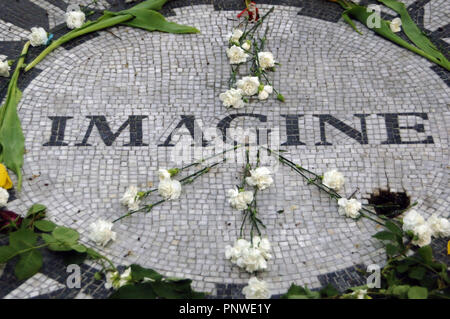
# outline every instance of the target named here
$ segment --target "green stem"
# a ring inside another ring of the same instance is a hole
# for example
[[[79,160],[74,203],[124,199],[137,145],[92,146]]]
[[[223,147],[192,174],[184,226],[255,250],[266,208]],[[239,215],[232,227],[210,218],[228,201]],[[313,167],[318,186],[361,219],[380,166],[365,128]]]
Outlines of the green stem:
[[[80,36],[105,29],[119,24],[125,22],[134,18],[134,16],[130,14],[125,14],[123,15],[113,16],[106,18],[103,16],[98,19],[94,22],[88,23],[83,27],[74,30],[60,37],[60,38],[53,42],[45,49],[30,63],[29,63],[25,69],[25,72],[29,71],[41,61],[50,53],[57,48],[67,42]]]

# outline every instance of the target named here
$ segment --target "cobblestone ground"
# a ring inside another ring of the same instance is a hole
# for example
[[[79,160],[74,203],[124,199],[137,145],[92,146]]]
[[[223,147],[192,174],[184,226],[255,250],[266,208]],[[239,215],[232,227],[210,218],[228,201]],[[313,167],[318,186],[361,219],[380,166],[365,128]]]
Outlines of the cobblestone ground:
[[[204,142],[191,140],[191,131],[213,129],[219,136],[227,128],[257,128],[263,136],[270,129],[280,148],[287,151],[286,156],[319,173],[335,167],[346,174],[345,195],[359,189],[357,195],[364,203],[377,188],[406,192],[426,217],[434,213],[449,218],[448,164],[450,84],[449,73],[418,56],[375,35],[360,25],[363,35],[359,35],[340,19],[341,7],[325,1],[301,0],[259,1],[260,11],[276,8],[268,19],[267,46],[281,64],[273,76],[274,85],[282,91],[286,99],[284,104],[273,99],[254,103],[242,110],[226,110],[217,96],[227,88],[230,69],[225,52],[228,37],[243,1],[194,0],[169,2],[162,12],[172,21],[197,27],[202,33],[191,35],[174,35],[120,27],[86,37],[64,46],[50,55],[20,82],[23,94],[19,112],[26,140],[23,189],[7,207],[19,212],[37,202],[46,204],[52,221],[78,229],[85,239],[89,224],[99,218],[114,219],[126,213],[118,200],[129,185],[149,186],[149,182],[157,182],[157,168],[181,165],[172,158],[178,142],[193,143],[199,151],[206,151],[213,136],[204,136]],[[227,204],[226,190],[239,183],[243,164],[230,161],[185,187],[180,200],[159,206],[146,215],[134,215],[117,224],[118,239],[101,251],[123,267],[133,262],[153,268],[167,275],[193,279],[194,289],[208,292],[214,297],[242,297],[241,290],[250,277],[224,258],[224,248],[238,237],[242,216]],[[274,256],[262,277],[268,282],[274,295],[283,293],[292,282],[317,289],[331,281],[341,289],[366,282],[358,270],[374,263],[382,265],[385,258],[381,243],[370,237],[379,229],[367,218],[356,221],[338,216],[336,204],[285,167],[275,167],[275,185],[258,197],[261,218],[266,225]],[[103,282],[94,280],[95,265],[82,264],[82,289],[67,289],[64,260],[48,252],[41,272],[25,282],[14,280],[13,265],[8,264],[0,279],[0,297],[7,298],[102,298],[109,296]],[[12,58],[18,55],[31,27],[40,25],[56,35],[67,32],[63,16],[67,6],[67,0],[0,0],[0,53]],[[407,0],[411,15],[443,51],[448,53],[450,33],[450,3],[444,0]],[[116,11],[125,7],[124,1],[100,0],[97,9]],[[432,243],[445,260],[445,239]],[[0,100],[4,98],[7,82],[0,79]],[[392,20],[393,12],[385,11],[383,17]],[[226,140],[238,139],[229,134]]]

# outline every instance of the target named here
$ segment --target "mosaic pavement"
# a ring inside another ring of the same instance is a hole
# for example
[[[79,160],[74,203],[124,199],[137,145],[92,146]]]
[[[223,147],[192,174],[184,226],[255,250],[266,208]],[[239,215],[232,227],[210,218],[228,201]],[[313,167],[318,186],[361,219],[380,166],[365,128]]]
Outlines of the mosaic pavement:
[[[24,92],[19,111],[26,139],[23,189],[7,207],[18,212],[36,202],[46,204],[52,221],[78,229],[85,239],[89,224],[100,217],[111,220],[126,213],[118,200],[128,185],[147,186],[150,181],[156,182],[157,168],[177,166],[172,157],[178,142],[186,141],[205,151],[213,135],[192,141],[191,132],[197,130],[206,131],[211,128],[229,143],[239,138],[228,134],[231,128],[258,128],[261,134],[277,131],[279,147],[287,151],[287,157],[319,173],[335,167],[346,174],[345,195],[359,188],[357,196],[366,202],[371,193],[380,188],[406,192],[426,216],[436,213],[449,218],[448,151],[450,120],[450,73],[362,28],[364,35],[359,35],[340,19],[340,6],[320,0],[301,0],[259,1],[262,12],[274,5],[276,11],[268,17],[268,47],[282,65],[273,76],[274,84],[284,93],[286,104],[272,99],[238,110],[225,110],[217,96],[228,87],[229,66],[225,51],[228,35],[233,27],[232,20],[242,8],[241,1],[198,0],[169,2],[162,11],[172,21],[197,27],[202,33],[193,35],[172,35],[121,27],[94,34],[58,49],[24,77],[20,85]],[[210,293],[212,297],[242,297],[241,290],[250,277],[224,258],[224,247],[237,239],[242,216],[226,204],[226,191],[239,181],[243,165],[228,163],[213,170],[184,189],[181,199],[160,206],[147,215],[135,215],[114,226],[119,238],[101,252],[123,266],[136,263],[153,268],[167,275],[191,278],[195,289]],[[274,295],[285,292],[292,282],[317,289],[331,281],[341,289],[365,282],[357,270],[374,263],[382,265],[385,258],[381,244],[370,237],[378,230],[374,223],[365,219],[355,221],[339,217],[335,204],[285,167],[277,167],[274,186],[259,197],[260,214],[273,247],[274,256],[262,278],[268,282]],[[110,294],[100,281],[94,280],[95,265],[82,264],[82,289],[68,289],[65,285],[67,275],[63,260],[52,253],[46,253],[43,271],[25,282],[17,282],[13,276],[13,265],[7,265],[0,279],[0,298],[105,298]],[[63,16],[68,0],[0,0],[0,53],[12,58],[18,55],[30,28],[39,25],[57,35],[66,32]],[[448,53],[450,34],[450,4],[444,0],[405,0],[412,16],[438,46]],[[125,7],[124,1],[100,0],[97,9],[119,10]],[[0,78],[0,100],[4,98],[7,82]],[[447,241],[434,242],[435,249],[443,253]],[[383,17],[392,20],[393,12],[385,11]],[[79,0],[70,3],[90,3]]]

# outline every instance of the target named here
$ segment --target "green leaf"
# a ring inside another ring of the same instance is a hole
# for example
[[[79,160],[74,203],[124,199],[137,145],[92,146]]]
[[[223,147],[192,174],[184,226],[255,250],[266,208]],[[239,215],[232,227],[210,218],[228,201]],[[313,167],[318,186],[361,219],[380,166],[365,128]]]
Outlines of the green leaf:
[[[307,287],[298,286],[294,284],[292,284],[287,293],[280,298],[287,299],[316,299],[320,298],[320,293],[318,292],[314,292],[310,291]]]
[[[86,253],[87,249],[84,245],[78,244],[74,244],[70,246],[72,249],[79,253]]]
[[[26,216],[27,217],[37,214],[41,213],[45,213],[46,209],[47,209],[46,206],[45,206],[41,204],[35,204],[30,207]]]
[[[16,254],[16,249],[15,249],[10,246],[0,246],[0,264],[5,263]]]
[[[35,227],[41,231],[46,232],[52,232],[57,226],[56,224],[50,221],[46,220],[39,220],[34,223]]]
[[[52,250],[53,251],[68,251],[72,250],[72,249],[70,245],[63,242],[59,241],[52,236],[52,235],[47,234],[43,233],[45,234],[41,234],[42,239],[48,244],[49,244],[48,249]]]
[[[152,287],[158,297],[162,298],[171,299],[183,299],[202,298],[203,294],[202,293],[194,292],[191,287],[191,279],[181,279],[183,280],[169,281],[160,281],[152,282]]]
[[[334,286],[329,283],[327,283],[329,284],[322,289],[321,288],[320,294],[326,297],[333,297],[339,295],[339,292]]]
[[[401,264],[396,267],[397,272],[402,273],[406,272],[409,268],[410,267],[406,264]]]
[[[408,298],[411,299],[427,299],[428,297],[428,291],[426,288],[418,286],[414,286],[410,288],[408,292]]]
[[[120,288],[109,297],[112,299],[156,299],[157,296],[152,287],[152,283],[141,283],[137,284],[131,285],[126,285]]]
[[[386,221],[385,223],[385,227],[393,233],[398,236],[403,237],[403,232],[401,228],[397,225],[391,221]]]
[[[424,260],[425,264],[430,265],[432,262],[433,258],[433,254],[431,246],[427,245],[420,248],[419,247],[418,253],[422,258]]]
[[[91,258],[95,260],[97,259],[101,259],[103,256],[91,248],[87,248],[86,252],[89,256]]]
[[[392,286],[388,289],[391,290],[394,295],[400,298],[406,298],[408,294],[410,287],[409,285],[400,285],[396,286]]]
[[[78,241],[79,237],[79,233],[76,231],[70,228],[58,226],[53,230],[52,234],[55,239],[59,241],[70,245],[75,243]]]
[[[392,256],[398,253],[400,250],[398,246],[391,244],[387,244],[386,247],[386,253],[390,256]]]
[[[426,272],[426,269],[423,267],[418,266],[413,268],[409,271],[408,276],[413,279],[421,280],[423,279]]]
[[[190,26],[182,25],[172,22],[167,21],[163,15],[156,11],[147,9],[134,7],[128,10],[125,10],[117,13],[113,12],[105,11],[105,14],[110,14],[114,16],[126,14],[132,14],[135,18],[122,23],[120,24],[132,27],[139,28],[149,31],[159,31],[178,34],[193,33],[197,33],[200,31],[195,28]]]
[[[19,260],[15,267],[15,275],[19,280],[23,280],[29,278],[38,272],[42,266],[43,260],[41,253],[38,250],[34,249],[22,254],[21,255]]]
[[[144,278],[148,278],[157,281],[162,279],[163,277],[162,275],[152,269],[148,269],[144,268],[139,265],[135,264],[133,264],[129,267],[131,267],[131,271],[132,279],[135,281],[140,281],[144,279]]]
[[[32,230],[24,228],[22,228],[17,231],[12,233],[11,233],[9,238],[10,246],[17,251],[27,249],[34,247],[37,241],[38,235],[35,234]]]
[[[396,240],[396,237],[394,233],[387,231],[381,231],[372,236],[380,240],[392,240],[392,241]]]

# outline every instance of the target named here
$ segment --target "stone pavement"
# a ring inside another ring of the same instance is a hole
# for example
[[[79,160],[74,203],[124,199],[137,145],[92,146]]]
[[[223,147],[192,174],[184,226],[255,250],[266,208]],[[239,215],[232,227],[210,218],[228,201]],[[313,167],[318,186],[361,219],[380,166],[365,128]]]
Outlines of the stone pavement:
[[[241,110],[226,110],[217,96],[227,88],[230,69],[225,50],[236,14],[241,10],[243,1],[196,0],[180,1],[168,2],[163,12],[172,21],[197,27],[202,33],[191,35],[174,35],[122,27],[100,32],[68,44],[50,55],[20,82],[23,94],[19,112],[26,140],[23,189],[7,207],[19,212],[37,202],[46,204],[52,221],[78,229],[83,238],[87,238],[89,224],[99,218],[111,220],[127,213],[118,200],[129,185],[147,186],[157,181],[157,170],[181,165],[173,157],[177,143],[189,141],[199,150],[206,150],[214,136],[204,136],[204,140],[191,140],[193,130],[213,131],[228,142],[240,138],[227,133],[233,128],[258,128],[261,134],[270,130],[278,134],[278,147],[287,151],[286,156],[319,173],[337,167],[347,178],[344,194],[350,195],[358,188],[357,197],[365,202],[376,189],[406,192],[426,217],[434,213],[449,218],[448,151],[450,124],[450,74],[422,58],[375,35],[359,25],[364,34],[359,35],[340,19],[341,7],[328,2],[316,0],[258,1],[260,11],[276,8],[266,22],[269,27],[267,47],[281,64],[273,76],[274,85],[283,92],[287,102],[281,103],[274,99],[253,103]],[[217,167],[184,189],[180,200],[160,205],[148,214],[134,215],[117,224],[118,239],[101,251],[117,264],[137,263],[157,270],[166,275],[193,279],[194,288],[217,297],[242,297],[241,290],[250,277],[224,258],[224,248],[238,237],[242,215],[227,204],[226,191],[239,182],[243,163],[231,163]],[[266,225],[274,256],[262,278],[268,282],[274,295],[285,292],[292,282],[317,289],[330,281],[342,289],[366,282],[357,270],[374,263],[382,265],[385,258],[381,243],[370,237],[379,229],[367,218],[356,221],[338,216],[336,204],[285,167],[277,167],[274,186],[257,198],[261,218]],[[106,298],[109,294],[102,282],[94,280],[95,265],[82,264],[82,289],[68,289],[65,285],[67,274],[62,259],[48,252],[41,273],[24,282],[14,280],[12,264],[7,266],[0,280],[0,298]],[[18,55],[31,27],[40,25],[56,35],[67,32],[63,17],[68,0],[0,0],[0,53],[12,58]],[[449,53],[450,25],[450,3],[445,0],[407,0],[411,15],[444,52]],[[124,1],[100,0],[96,9],[116,11],[125,7]],[[0,101],[5,97],[7,81],[0,77]],[[446,240],[434,243],[435,249],[444,251]],[[393,12],[385,11],[382,17],[392,20]],[[90,3],[79,0],[70,3]]]

